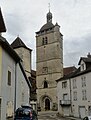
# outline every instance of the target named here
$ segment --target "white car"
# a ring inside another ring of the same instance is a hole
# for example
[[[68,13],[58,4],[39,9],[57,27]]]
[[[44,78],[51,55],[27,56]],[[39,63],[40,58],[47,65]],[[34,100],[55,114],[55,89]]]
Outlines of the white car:
[[[91,116],[87,116],[82,119],[84,120],[91,120]]]

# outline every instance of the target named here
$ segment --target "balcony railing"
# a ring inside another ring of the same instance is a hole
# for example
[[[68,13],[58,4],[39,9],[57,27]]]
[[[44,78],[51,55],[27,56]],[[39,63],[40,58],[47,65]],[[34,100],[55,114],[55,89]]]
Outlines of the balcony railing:
[[[71,105],[71,100],[60,100],[60,105],[65,105],[63,106]]]

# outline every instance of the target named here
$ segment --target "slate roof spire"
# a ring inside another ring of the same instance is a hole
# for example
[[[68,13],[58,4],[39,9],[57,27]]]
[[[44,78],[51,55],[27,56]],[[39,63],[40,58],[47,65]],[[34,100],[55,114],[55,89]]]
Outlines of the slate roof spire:
[[[19,35],[11,44],[12,48],[14,49],[18,48],[23,47],[31,51],[33,51],[29,48],[28,48],[20,38]]]
[[[6,32],[6,29],[4,21],[1,10],[1,7],[0,9],[0,33],[5,32]]]
[[[13,41],[14,42],[10,45],[14,48],[12,49],[22,47],[26,47],[26,46],[23,42],[19,37],[19,36]]]
[[[50,11],[50,2],[49,5],[49,12],[47,14],[47,23],[50,22],[52,23],[52,13]]]

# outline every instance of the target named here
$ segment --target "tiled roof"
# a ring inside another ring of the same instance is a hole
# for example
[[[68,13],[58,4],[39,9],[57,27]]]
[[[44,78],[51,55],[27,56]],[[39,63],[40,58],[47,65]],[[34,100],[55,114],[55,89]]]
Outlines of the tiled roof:
[[[3,15],[2,17],[1,7],[0,9],[0,32],[6,32],[6,28],[4,22]]]
[[[21,47],[23,47],[30,50],[31,52],[32,50],[26,46],[22,40],[18,37],[12,42],[12,44],[11,45],[13,49]]]
[[[75,71],[76,71],[77,68],[74,66],[70,66],[72,67],[67,67],[63,68],[63,75],[66,75]]]
[[[82,71],[80,71],[80,67],[75,71],[68,74],[67,74],[61,78],[55,81],[59,82],[57,81],[68,80],[66,79],[72,78],[85,74],[89,72],[91,72],[91,66],[89,66],[86,70]]]

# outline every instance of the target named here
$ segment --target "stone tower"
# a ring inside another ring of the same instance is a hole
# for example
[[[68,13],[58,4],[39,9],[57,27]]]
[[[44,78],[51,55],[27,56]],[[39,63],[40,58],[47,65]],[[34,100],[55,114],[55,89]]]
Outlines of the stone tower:
[[[16,52],[22,60],[22,64],[24,68],[25,72],[27,76],[27,78],[30,78],[31,76],[31,54],[32,50],[26,46],[22,40],[21,41],[20,37],[17,37],[12,43],[11,45],[12,47]]]
[[[38,108],[42,110],[40,111],[49,110],[57,110],[57,98],[56,80],[63,76],[63,36],[60,32],[60,27],[56,22],[55,26],[52,22],[52,14],[49,9],[49,11],[46,16],[47,20],[46,25],[45,23],[37,33],[36,31],[36,55],[37,53],[36,62],[36,74],[37,92],[37,96]]]

